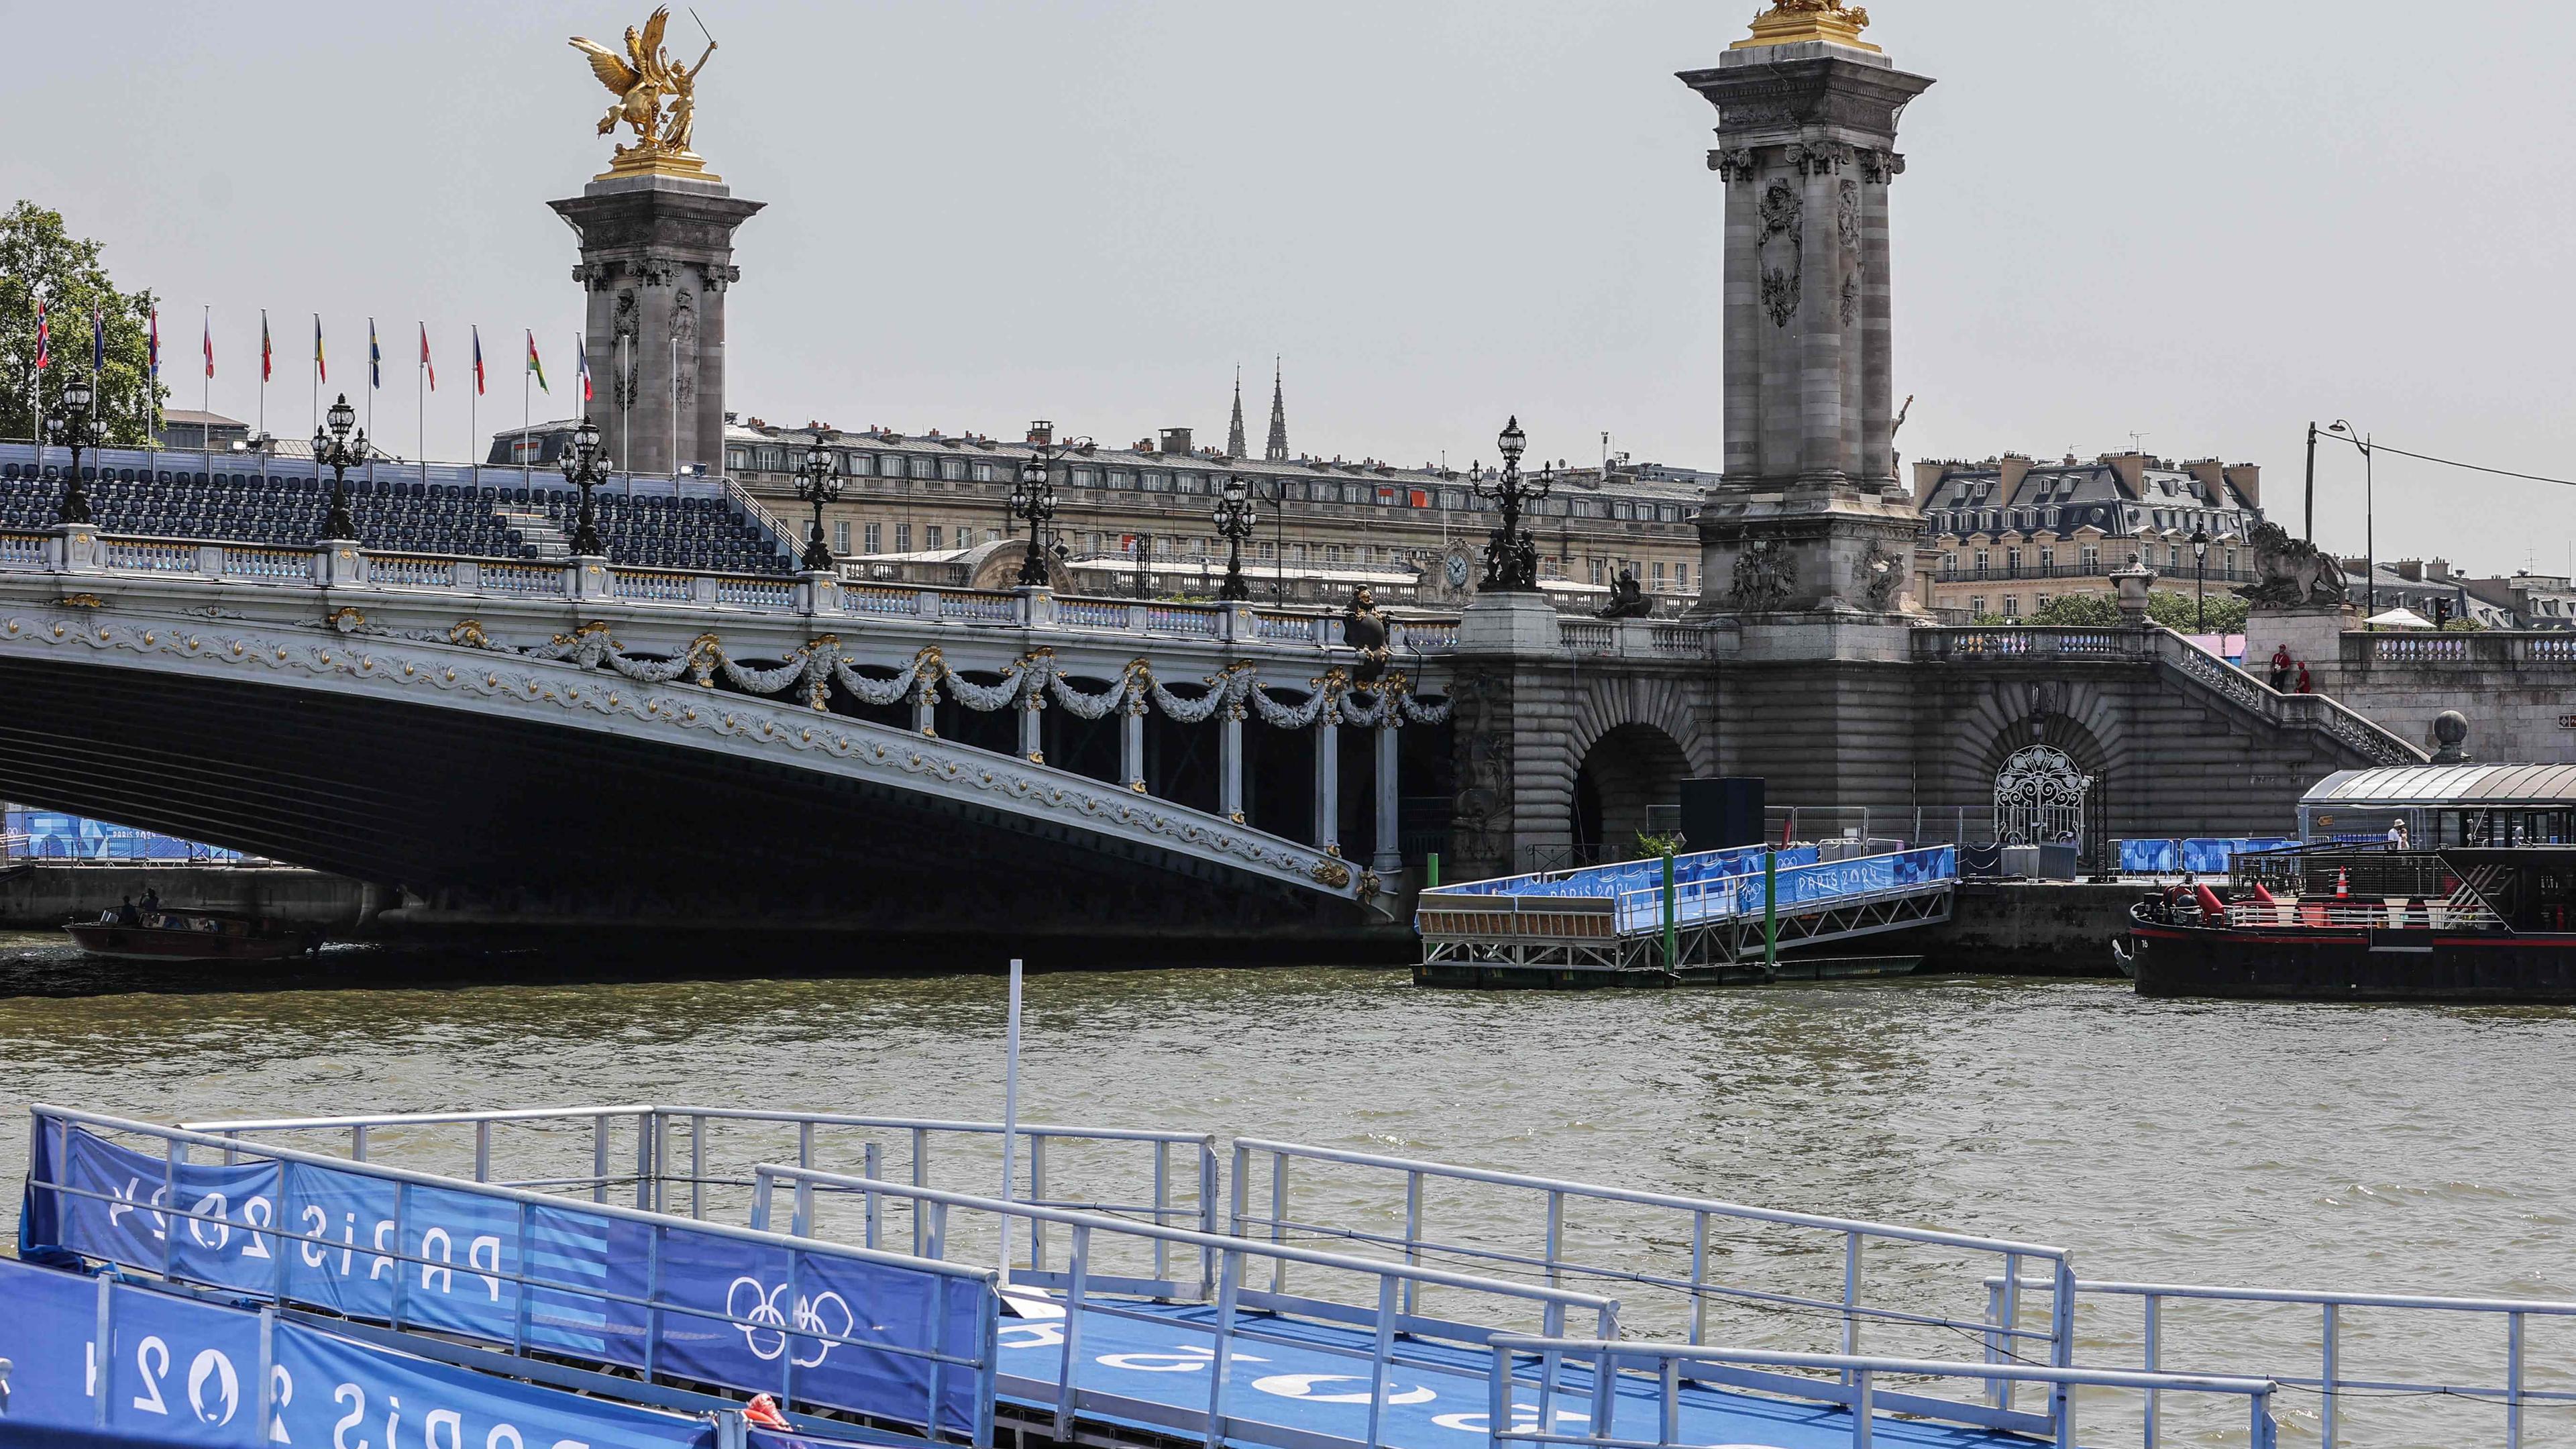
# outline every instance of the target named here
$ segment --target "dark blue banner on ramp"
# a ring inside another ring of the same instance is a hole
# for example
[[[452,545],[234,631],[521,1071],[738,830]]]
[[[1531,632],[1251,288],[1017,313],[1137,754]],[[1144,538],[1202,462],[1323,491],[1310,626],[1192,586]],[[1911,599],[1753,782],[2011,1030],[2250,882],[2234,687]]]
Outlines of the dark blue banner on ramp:
[[[294,1156],[199,1164],[118,1144],[74,1121],[39,1113],[21,1232],[21,1256],[41,1263],[74,1255],[401,1329],[437,1329],[519,1352],[542,1350],[602,1366],[686,1378],[981,1437],[988,1424],[999,1305],[988,1273],[492,1188]]]

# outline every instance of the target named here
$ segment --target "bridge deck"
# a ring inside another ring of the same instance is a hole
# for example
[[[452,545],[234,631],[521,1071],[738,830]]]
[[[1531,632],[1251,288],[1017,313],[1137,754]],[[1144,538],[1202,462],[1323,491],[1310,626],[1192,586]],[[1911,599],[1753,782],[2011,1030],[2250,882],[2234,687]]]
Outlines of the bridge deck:
[[[1242,1313],[1236,1319],[1224,1410],[1236,1445],[1277,1446],[1298,1441],[1367,1443],[1373,1332],[1274,1314]],[[1091,1299],[1075,1325],[1080,1419],[1111,1425],[1203,1435],[1209,1410],[1215,1309],[1206,1304]],[[1376,1442],[1394,1449],[1474,1449],[1487,1443],[1493,1371],[1490,1354],[1400,1337]],[[1845,1449],[1855,1442],[1851,1410],[1687,1383],[1680,1391],[1679,1443],[1761,1449]],[[1004,1324],[1000,1337],[1000,1393],[1005,1401],[1051,1411],[1062,1382],[1067,1327],[1060,1304],[1021,1296],[1012,1305],[1030,1315]],[[1874,1414],[1870,1442],[1941,1449],[2030,1444],[2028,1437]],[[1658,1438],[1662,1404],[1654,1379],[1622,1373],[1614,1397],[1612,1438],[1650,1442]],[[1550,1406],[1560,1431],[1585,1433],[1592,1414],[1591,1376],[1581,1364],[1564,1365]],[[1535,1368],[1515,1375],[1515,1423],[1535,1426],[1541,1387]]]
[[[1660,860],[1479,883],[1424,893],[1417,916],[1427,966],[1490,966],[1568,971],[1657,973],[1731,964],[1757,954],[1773,929],[1782,949],[1824,944],[1945,921],[1958,877],[1955,846],[1897,850],[1828,862],[1813,845],[1770,852],[1755,847],[1677,857],[1668,894]]]

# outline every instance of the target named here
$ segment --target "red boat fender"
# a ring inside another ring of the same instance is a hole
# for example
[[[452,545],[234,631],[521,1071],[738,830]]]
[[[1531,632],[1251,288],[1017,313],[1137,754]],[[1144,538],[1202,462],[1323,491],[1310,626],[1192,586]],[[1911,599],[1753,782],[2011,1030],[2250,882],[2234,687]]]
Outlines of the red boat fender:
[[[789,1429],[793,1427],[781,1412],[775,1400],[770,1395],[763,1393],[756,1396],[745,1405],[743,1415],[746,1422],[754,1426],[773,1429]]]
[[[2277,900],[2271,895],[2265,887],[2258,883],[2252,887],[2252,897],[2254,901],[2266,906],[2278,905]]]
[[[2195,897],[2203,914],[2204,920],[2211,923],[2223,923],[2226,918],[2226,908],[2219,898],[2206,884],[2195,887]]]

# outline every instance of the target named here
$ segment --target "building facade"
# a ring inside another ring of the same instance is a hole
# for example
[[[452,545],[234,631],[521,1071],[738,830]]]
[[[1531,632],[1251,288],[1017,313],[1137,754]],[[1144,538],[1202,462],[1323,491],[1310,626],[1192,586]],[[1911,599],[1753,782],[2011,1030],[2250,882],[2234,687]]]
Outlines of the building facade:
[[[1209,596],[1223,577],[1228,551],[1210,516],[1228,476],[1243,478],[1258,514],[1254,536],[1243,545],[1243,568],[1257,598],[1295,602],[1345,597],[1365,583],[1385,602],[1453,603],[1471,595],[1495,515],[1465,470],[1291,453],[1277,391],[1265,458],[1195,445],[1189,428],[1171,428],[1126,448],[1095,446],[1068,453],[1052,470],[1057,505],[1048,543],[1081,591],[1159,596]],[[795,471],[817,442],[833,455],[844,491],[823,509],[826,540],[848,574],[909,577],[922,566],[947,568],[966,550],[1025,533],[1007,510],[1012,484],[1035,450],[1059,435],[1040,425],[1015,442],[980,434],[774,426],[752,418],[729,428],[725,471],[800,533],[812,514],[795,496]],[[1546,593],[1571,612],[1598,609],[1622,570],[1633,572],[1662,615],[1678,614],[1698,594],[1696,517],[1706,474],[1614,458],[1599,467],[1557,469],[1553,494],[1527,518],[1542,557]]]
[[[2255,578],[2251,531],[2261,520],[2259,467],[2206,460],[2179,464],[2133,452],[2045,464],[2012,454],[1978,463],[1928,460],[1914,463],[1915,494],[1924,514],[1927,536],[1917,564],[1922,595],[1941,618],[1956,621],[2026,617],[2060,596],[2116,593],[2111,574],[2137,565],[2152,569],[2170,586],[2204,580],[2212,588],[2250,583]],[[2195,553],[2194,535],[2208,539],[2205,556]]]

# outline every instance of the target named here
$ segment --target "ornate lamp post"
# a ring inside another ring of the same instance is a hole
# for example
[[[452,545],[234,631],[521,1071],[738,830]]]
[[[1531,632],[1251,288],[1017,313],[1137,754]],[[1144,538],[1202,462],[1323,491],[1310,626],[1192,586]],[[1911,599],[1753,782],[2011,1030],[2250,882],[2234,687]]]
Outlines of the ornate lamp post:
[[[1548,498],[1552,490],[1552,469],[1543,469],[1535,479],[1523,480],[1518,463],[1526,448],[1526,436],[1513,416],[1497,440],[1504,461],[1500,473],[1488,476],[1478,473],[1470,482],[1478,496],[1497,504],[1501,517],[1486,550],[1486,566],[1480,592],[1529,592],[1539,585],[1534,538],[1521,525],[1525,507]]]
[[[2205,585],[2206,557],[2211,541],[2204,527],[2197,527],[2190,540],[2194,552],[2196,576],[2195,583],[2196,633],[2206,634]]]
[[[567,481],[579,490],[577,525],[572,545],[573,555],[581,557],[601,557],[607,552],[598,530],[592,489],[605,482],[613,469],[613,461],[604,455],[597,423],[586,417],[577,425],[570,445],[561,458],[560,467]]]
[[[835,470],[834,454],[818,442],[806,451],[795,485],[798,500],[810,503],[812,512],[808,543],[801,560],[801,567],[807,572],[831,572],[834,568],[834,555],[825,540],[822,515],[825,503],[839,499],[846,482]]]
[[[1057,505],[1051,476],[1049,455],[1043,450],[1022,463],[1007,501],[1012,520],[1028,524],[1028,539],[1017,578],[1019,587],[1038,588],[1047,586],[1050,580],[1044,552],[1044,529],[1055,513]]]
[[[349,509],[345,478],[346,469],[365,459],[369,444],[362,428],[351,436],[357,413],[343,393],[326,412],[327,428],[318,425],[312,443],[317,466],[333,470],[329,509],[322,535],[325,539],[356,539],[357,529]]]
[[[2375,533],[2375,454],[2371,436],[2362,433],[2347,421],[2338,419],[2328,430],[2354,446],[2361,452],[2365,462],[2365,502],[2367,611],[2365,617],[2365,630],[2376,630],[2367,620],[2377,615]],[[2337,564],[2338,578],[2342,574]]]
[[[1020,587],[1046,587],[1050,581],[1044,547],[1045,527],[1057,511],[1057,501],[1051,473],[1055,464],[1069,454],[1087,451],[1095,445],[1088,435],[1058,443],[1034,441],[1038,437],[1051,431],[1052,424],[1033,424],[1030,458],[1023,463],[1007,502],[1013,518],[1028,524],[1029,536],[1018,579]]]
[[[83,450],[96,450],[104,440],[93,409],[94,394],[91,382],[76,377],[68,380],[44,424],[54,444],[70,448],[72,458],[64,492],[58,506],[57,524],[90,524],[94,521],[81,474],[80,458]]]
[[[1241,568],[1243,543],[1255,533],[1257,514],[1249,496],[1248,484],[1240,475],[1228,475],[1223,483],[1220,500],[1213,512],[1213,521],[1228,545],[1228,560],[1225,578],[1218,592],[1219,599],[1228,602],[1249,601],[1251,593]]]

